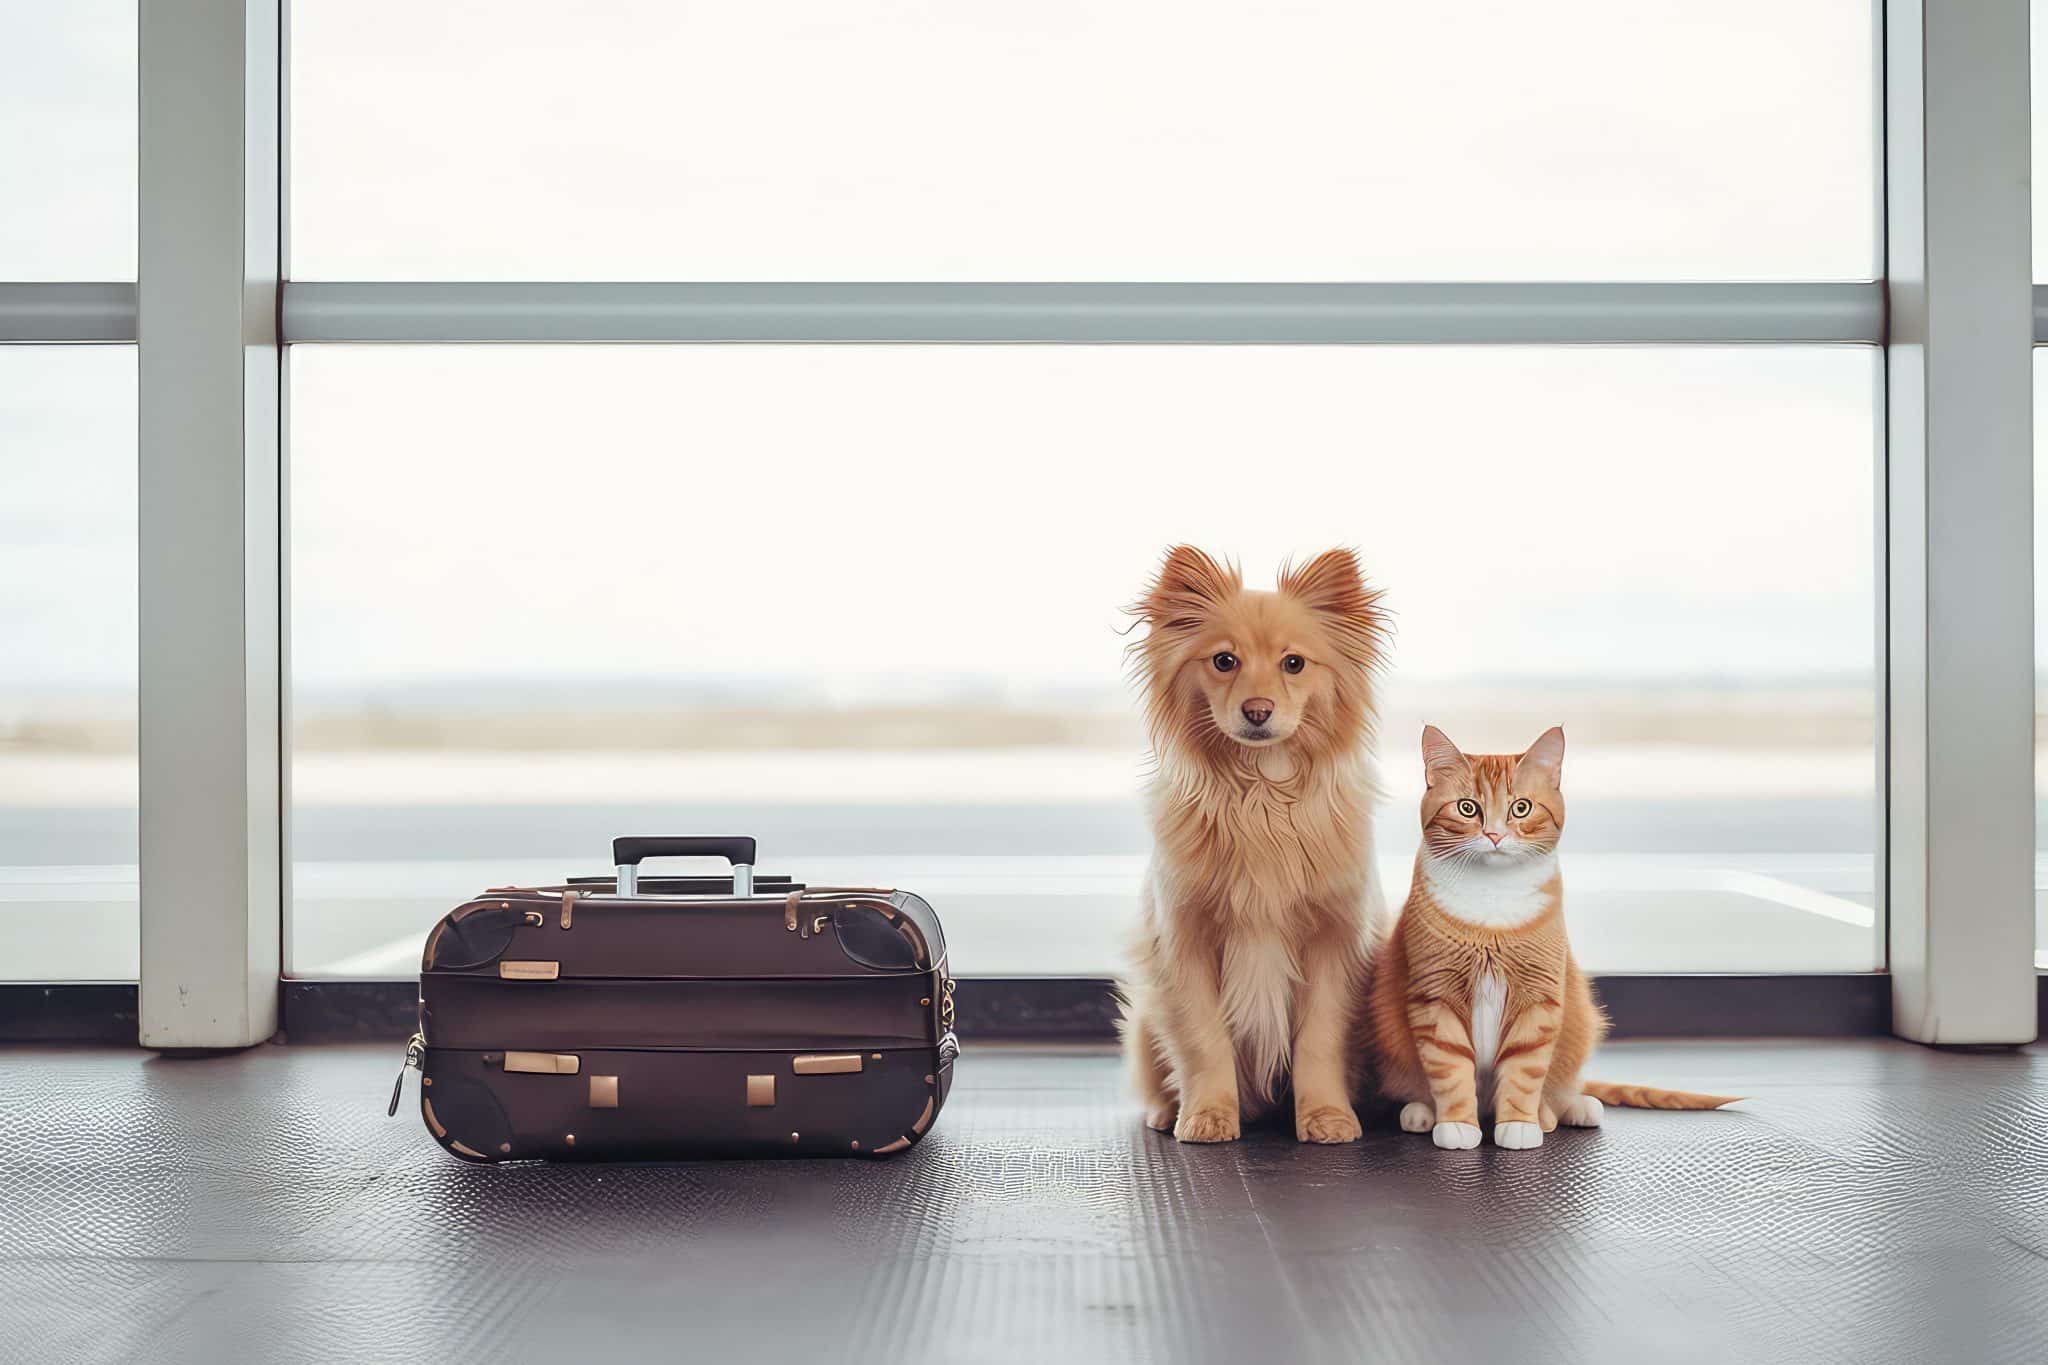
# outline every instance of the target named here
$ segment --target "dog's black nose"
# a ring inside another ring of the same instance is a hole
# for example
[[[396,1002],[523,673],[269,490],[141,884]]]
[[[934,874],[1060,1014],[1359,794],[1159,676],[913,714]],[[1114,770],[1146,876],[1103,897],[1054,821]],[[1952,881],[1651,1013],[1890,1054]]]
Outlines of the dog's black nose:
[[[1270,699],[1254,697],[1242,703],[1241,710],[1246,719],[1255,726],[1263,725],[1273,714],[1274,704]]]

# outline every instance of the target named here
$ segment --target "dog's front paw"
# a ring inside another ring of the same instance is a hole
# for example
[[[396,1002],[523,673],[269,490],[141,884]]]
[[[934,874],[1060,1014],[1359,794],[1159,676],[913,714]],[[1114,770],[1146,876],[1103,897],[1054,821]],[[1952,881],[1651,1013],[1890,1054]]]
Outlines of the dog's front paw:
[[[1177,1105],[1170,1101],[1162,1101],[1147,1107],[1144,1116],[1144,1123],[1151,1130],[1163,1132],[1173,1130],[1177,1115]]]
[[[1432,1137],[1435,1145],[1442,1149],[1459,1150],[1476,1148],[1481,1143],[1481,1129],[1475,1124],[1451,1122],[1438,1122],[1432,1128]]]
[[[1528,1149],[1540,1147],[1543,1141],[1543,1132],[1537,1123],[1523,1121],[1497,1122],[1494,1129],[1494,1144],[1505,1149]]]
[[[1240,1133],[1240,1120],[1236,1104],[1212,1103],[1195,1106],[1184,1106],[1174,1127],[1174,1135],[1179,1141],[1193,1143],[1212,1143],[1238,1140]]]
[[[1296,1123],[1298,1141],[1326,1144],[1346,1143],[1358,1140],[1362,1135],[1362,1128],[1353,1110],[1348,1105],[1327,1104],[1299,1110]]]

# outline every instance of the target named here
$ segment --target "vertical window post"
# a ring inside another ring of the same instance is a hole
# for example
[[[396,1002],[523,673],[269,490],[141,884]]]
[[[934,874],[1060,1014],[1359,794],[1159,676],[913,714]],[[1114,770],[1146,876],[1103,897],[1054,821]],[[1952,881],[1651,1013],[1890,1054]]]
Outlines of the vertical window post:
[[[141,1043],[156,1048],[237,1047],[261,1041],[276,1029],[280,930],[280,653],[279,354],[276,321],[279,267],[279,0],[151,0],[140,6],[139,400]]]
[[[1927,1043],[2010,1043],[2031,1040],[2037,1032],[2033,951],[2033,713],[2028,5],[2021,0],[1987,5],[1894,0],[1886,6],[1887,275],[1889,282],[1887,544],[1888,903],[1895,1032]]]

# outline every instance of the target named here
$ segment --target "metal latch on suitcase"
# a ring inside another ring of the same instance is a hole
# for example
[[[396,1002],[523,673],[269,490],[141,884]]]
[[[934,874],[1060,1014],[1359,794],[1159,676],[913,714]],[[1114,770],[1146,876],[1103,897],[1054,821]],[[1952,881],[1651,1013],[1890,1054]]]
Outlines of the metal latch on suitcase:
[[[863,1059],[859,1053],[842,1054],[820,1054],[800,1055],[793,1058],[792,1067],[795,1074],[806,1075],[853,1073],[863,1071]]]
[[[504,1055],[503,1070],[508,1073],[575,1075],[580,1073],[580,1057],[576,1055],[535,1052],[508,1051]]]

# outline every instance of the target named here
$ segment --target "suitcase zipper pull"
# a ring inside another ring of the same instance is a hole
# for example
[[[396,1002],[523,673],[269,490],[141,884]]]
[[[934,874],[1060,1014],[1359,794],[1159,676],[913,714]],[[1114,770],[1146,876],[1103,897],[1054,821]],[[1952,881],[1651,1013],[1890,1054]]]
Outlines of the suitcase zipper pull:
[[[416,1032],[407,1042],[404,1062],[394,1086],[386,1117],[395,1116],[401,1097],[406,1070],[422,1067],[425,1040],[422,1032]]]

